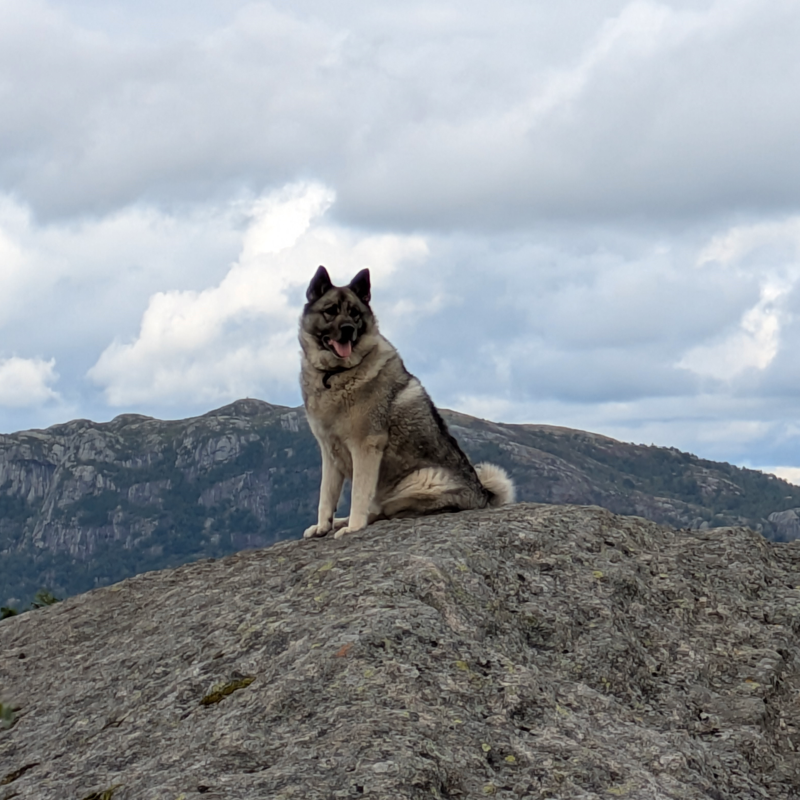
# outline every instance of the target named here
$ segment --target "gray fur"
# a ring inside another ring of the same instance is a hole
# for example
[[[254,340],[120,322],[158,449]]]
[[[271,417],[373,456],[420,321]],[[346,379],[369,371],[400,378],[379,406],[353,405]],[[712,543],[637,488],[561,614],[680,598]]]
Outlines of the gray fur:
[[[487,463],[474,468],[451,434],[420,382],[408,372],[395,348],[381,335],[370,305],[369,271],[363,269],[347,287],[333,287],[325,267],[320,267],[310,284],[300,324],[300,341],[302,350],[301,387],[310,426],[321,448],[322,476],[317,524],[306,529],[305,537],[322,536],[336,529],[336,538],[381,519],[481,508],[513,502],[514,485],[501,468]],[[352,481],[350,518],[333,519],[345,477]]]

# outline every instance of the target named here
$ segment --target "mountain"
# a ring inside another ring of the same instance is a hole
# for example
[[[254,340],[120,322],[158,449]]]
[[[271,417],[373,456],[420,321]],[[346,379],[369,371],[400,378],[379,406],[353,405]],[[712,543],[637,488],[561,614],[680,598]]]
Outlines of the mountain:
[[[145,570],[174,566],[196,558],[213,557],[299,535],[304,522],[317,513],[313,487],[320,477],[316,447],[302,412],[253,400],[243,400],[197,418],[179,421],[164,421],[127,413],[105,424],[85,420],[0,437],[0,602],[26,601],[43,585],[62,597],[112,582]]]
[[[784,541],[800,537],[800,488],[770,474],[705,459],[671,448],[624,443],[602,435],[550,425],[518,425],[493,423],[452,412],[444,412],[449,426],[474,461],[491,460],[504,466],[513,474],[522,500],[555,503],[596,504],[618,513],[636,515],[678,528],[704,528],[737,525],[749,526],[771,540]]]
[[[0,692],[7,723],[0,727],[0,799],[5,800],[140,800],[144,798],[268,798],[412,800],[463,798],[598,800],[617,796],[645,800],[792,800],[800,783],[800,644],[800,544],[772,543],[744,528],[682,532],[592,507],[519,504],[501,509],[379,523],[343,539],[300,540],[141,576],[0,622]]]
[[[79,420],[49,428],[0,436],[0,605],[25,606],[42,586],[62,598],[148,570],[164,568],[295,537],[315,518],[320,471],[319,453],[302,411],[248,398],[198,417],[177,422],[126,413],[105,424]],[[520,501],[601,505],[617,513],[638,515],[682,529],[745,524],[773,539],[792,539],[800,535],[800,488],[764,473],[709,461],[672,449],[622,443],[600,435],[546,425],[511,425],[488,422],[453,412],[443,412],[454,434],[474,461],[491,460],[507,468],[516,481]]]

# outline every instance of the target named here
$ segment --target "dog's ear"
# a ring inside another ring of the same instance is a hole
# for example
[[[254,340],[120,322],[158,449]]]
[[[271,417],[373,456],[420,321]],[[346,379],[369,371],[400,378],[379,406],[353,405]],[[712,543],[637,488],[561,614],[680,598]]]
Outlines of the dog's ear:
[[[370,274],[368,269],[363,269],[355,276],[349,285],[349,287],[361,301],[368,304],[371,298]]]
[[[320,266],[311,281],[306,292],[307,302],[313,303],[325,294],[333,286],[328,273],[324,266]]]

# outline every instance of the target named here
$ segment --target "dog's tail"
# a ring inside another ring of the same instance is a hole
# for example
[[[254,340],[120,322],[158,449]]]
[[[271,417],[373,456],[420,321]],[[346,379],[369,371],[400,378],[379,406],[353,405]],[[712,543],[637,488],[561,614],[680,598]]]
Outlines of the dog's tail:
[[[489,492],[490,496],[488,503],[488,507],[497,507],[515,502],[515,485],[505,470],[497,465],[485,462],[475,465],[475,470],[482,485]]]

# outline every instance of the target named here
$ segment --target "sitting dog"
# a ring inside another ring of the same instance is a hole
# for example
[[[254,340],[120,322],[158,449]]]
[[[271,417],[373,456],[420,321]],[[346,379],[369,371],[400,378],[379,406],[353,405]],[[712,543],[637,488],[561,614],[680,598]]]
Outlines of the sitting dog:
[[[320,266],[307,289],[299,336],[302,350],[301,387],[309,424],[322,452],[322,473],[317,523],[305,530],[304,537],[322,537],[335,530],[335,539],[364,527],[376,520],[498,506],[514,501],[514,485],[502,467],[484,463],[473,467],[450,432],[419,380],[407,371],[397,351],[380,333],[370,306],[370,271],[362,269],[346,287],[334,287],[324,266]],[[346,477],[353,483],[349,518],[333,518]]]

